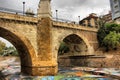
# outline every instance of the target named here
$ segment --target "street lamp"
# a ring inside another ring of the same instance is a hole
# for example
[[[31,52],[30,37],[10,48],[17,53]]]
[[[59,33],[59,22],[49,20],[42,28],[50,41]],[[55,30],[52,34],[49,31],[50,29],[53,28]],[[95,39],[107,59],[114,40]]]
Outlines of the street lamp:
[[[25,13],[25,2],[23,2],[23,16]]]
[[[78,25],[80,21],[80,16],[78,16],[79,22],[78,20]]]
[[[56,10],[56,22],[58,19],[58,13],[57,15],[58,10]]]
[[[80,16],[78,16],[79,20],[80,22]]]

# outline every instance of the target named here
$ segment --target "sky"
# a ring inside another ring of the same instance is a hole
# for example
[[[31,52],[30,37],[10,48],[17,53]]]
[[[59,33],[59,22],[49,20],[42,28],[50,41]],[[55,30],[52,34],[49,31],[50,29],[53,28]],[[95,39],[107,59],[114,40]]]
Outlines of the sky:
[[[68,19],[73,21],[77,21],[78,20],[78,16],[82,17],[81,18],[81,19],[87,16],[91,13],[97,13],[98,15],[102,15],[109,12],[110,8],[110,5],[109,0],[51,0],[51,4],[53,16],[53,17],[57,16],[55,14],[55,10],[58,10],[58,17],[61,18]],[[0,0],[0,7],[3,7],[13,9],[22,11],[23,9],[23,2],[25,2],[25,5],[26,9],[25,7],[26,10],[30,8],[31,9],[36,13],[37,13],[38,5],[40,0]]]
[[[80,16],[80,19],[82,19],[86,17],[91,13],[96,13],[98,16],[106,14],[110,11],[110,4],[109,0],[51,0],[51,6],[53,17],[56,17],[55,13],[56,14],[55,10],[58,10],[58,18],[69,20],[78,22],[77,21],[79,20],[78,16]],[[2,7],[12,9],[18,10],[22,11],[23,9],[23,2],[25,2],[25,10],[29,9],[29,8],[35,12],[36,13],[37,13],[38,5],[40,0],[0,0],[0,7]]]
[[[8,47],[13,46],[9,41],[1,37],[0,36],[0,41],[5,42],[6,46]]]

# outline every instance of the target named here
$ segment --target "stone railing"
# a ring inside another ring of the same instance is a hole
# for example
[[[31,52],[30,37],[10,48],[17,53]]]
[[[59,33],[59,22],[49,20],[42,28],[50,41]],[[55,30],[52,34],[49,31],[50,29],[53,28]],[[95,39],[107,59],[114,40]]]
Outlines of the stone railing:
[[[19,21],[23,21],[37,23],[38,21],[39,20],[35,17],[32,17],[20,15],[8,13],[4,12],[0,12],[0,18],[3,19],[12,20]]]
[[[93,28],[79,25],[80,24],[69,23],[63,22],[53,21],[54,28],[55,27],[61,27],[74,29],[83,30],[96,32],[99,30],[97,28]]]

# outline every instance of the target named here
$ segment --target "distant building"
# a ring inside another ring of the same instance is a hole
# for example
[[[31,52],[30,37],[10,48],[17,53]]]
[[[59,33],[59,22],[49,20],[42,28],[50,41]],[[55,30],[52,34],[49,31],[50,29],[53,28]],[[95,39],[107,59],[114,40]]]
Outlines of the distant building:
[[[111,9],[112,13],[112,19],[115,20],[115,21],[120,23],[120,0],[110,0]]]
[[[99,18],[95,13],[91,13],[90,15],[89,13],[89,16],[80,21],[79,24],[83,26],[91,27],[95,28],[99,28],[98,22]]]
[[[26,15],[26,16],[30,16],[33,17],[35,15],[33,11],[29,8],[28,10],[27,8]]]
[[[107,23],[109,23],[113,21],[112,18],[112,14],[110,10],[109,13],[102,16],[102,20],[103,20]]]

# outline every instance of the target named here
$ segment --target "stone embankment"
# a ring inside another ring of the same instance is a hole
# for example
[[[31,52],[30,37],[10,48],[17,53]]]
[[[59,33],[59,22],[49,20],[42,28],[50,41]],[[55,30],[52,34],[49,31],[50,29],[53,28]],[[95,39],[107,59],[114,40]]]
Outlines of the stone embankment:
[[[68,66],[66,67],[79,66],[87,67],[102,68],[115,68],[120,69],[120,51],[118,50],[115,51],[105,52],[96,53],[96,55],[87,56],[83,55],[85,56],[63,56],[58,58],[59,67],[60,66],[64,66],[62,67],[66,66],[64,67]]]

